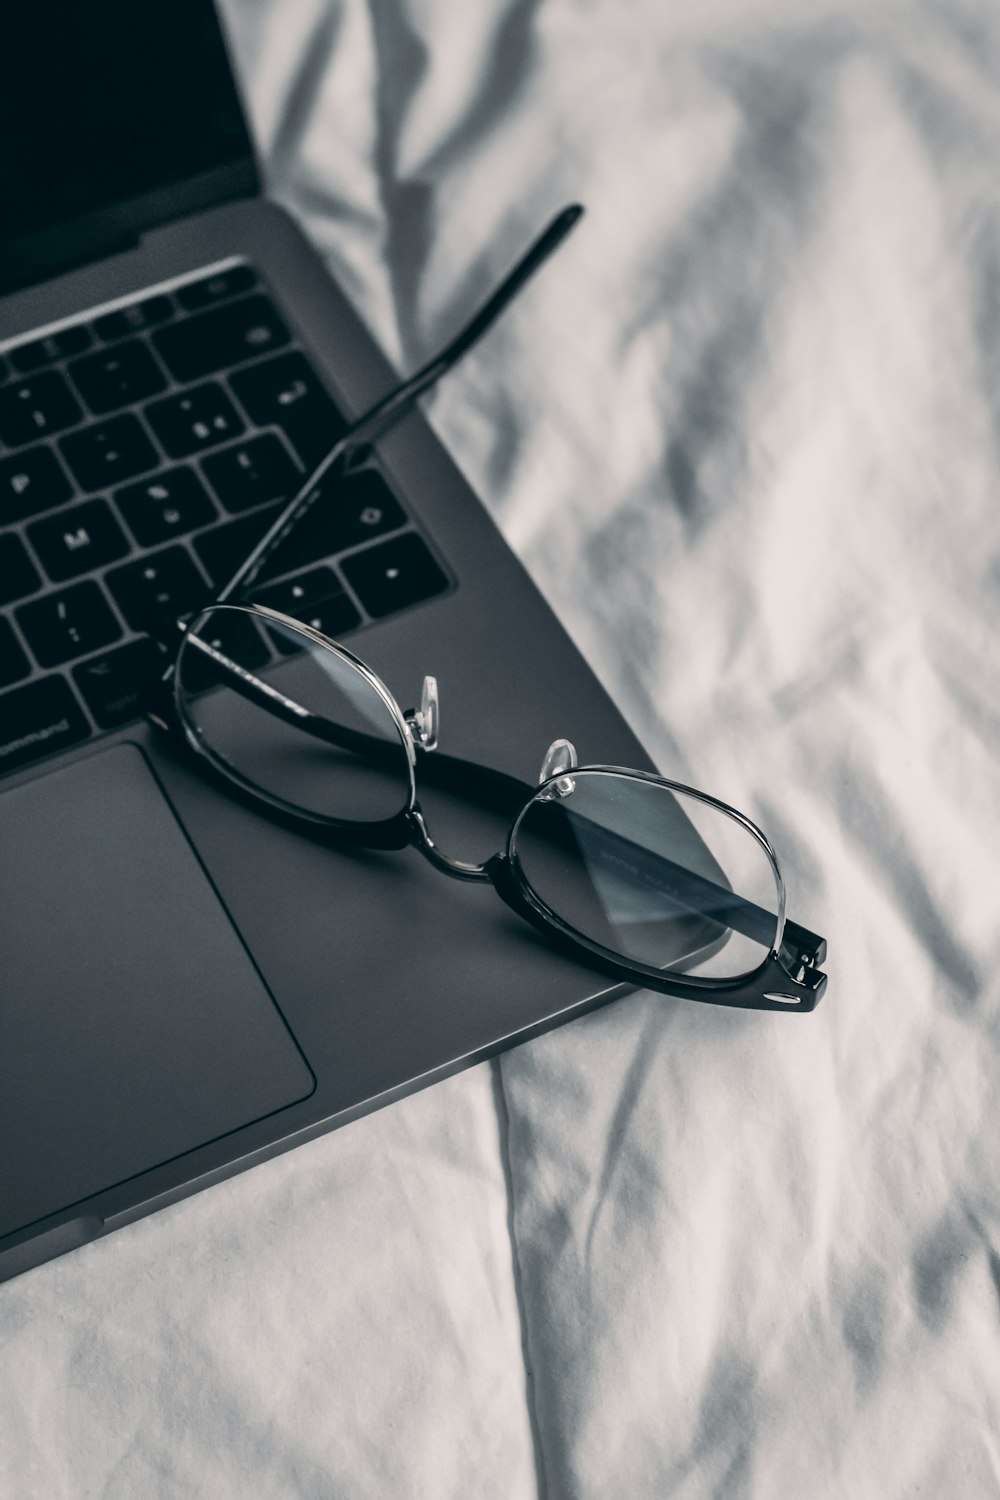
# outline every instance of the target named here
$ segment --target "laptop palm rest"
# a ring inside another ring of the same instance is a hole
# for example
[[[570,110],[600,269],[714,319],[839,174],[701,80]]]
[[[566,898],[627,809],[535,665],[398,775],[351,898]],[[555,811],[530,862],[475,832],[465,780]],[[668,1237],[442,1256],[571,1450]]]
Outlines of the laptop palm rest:
[[[0,1237],[306,1097],[316,1085],[310,1070],[140,750],[126,743],[12,790],[0,797]]]

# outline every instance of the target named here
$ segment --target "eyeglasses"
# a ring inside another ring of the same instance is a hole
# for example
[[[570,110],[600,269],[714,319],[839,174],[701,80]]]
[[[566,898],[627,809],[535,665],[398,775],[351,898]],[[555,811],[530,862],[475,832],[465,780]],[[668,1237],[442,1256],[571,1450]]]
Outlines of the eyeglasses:
[[[578,766],[572,744],[559,739],[548,748],[536,788],[454,757],[436,755],[440,706],[434,677],[425,677],[419,708],[404,712],[383,682],[359,658],[318,631],[261,605],[211,605],[188,624],[172,675],[172,718],[191,749],[240,792],[279,815],[349,844],[393,850],[412,845],[440,871],[459,880],[489,882],[511,910],[613,978],[684,998],[760,1010],[812,1010],[825,988],[823,940],[786,920],[783,882],[774,851],[763,833],[742,813],[705,793],[645,772],[612,766]],[[418,800],[418,782],[426,778],[495,806],[517,800],[504,847],[483,863],[469,863],[444,852],[433,839]],[[279,663],[261,674],[273,654]]]
[[[383,682],[356,656],[315,629],[260,605],[238,602],[314,504],[331,493],[319,481],[346,475],[362,453],[476,342],[581,216],[576,204],[559,213],[466,327],[432,360],[363,415],[320,463],[209,606],[181,627],[181,646],[151,697],[147,715],[158,727],[179,737],[224,783],[271,813],[345,844],[390,850],[412,845],[439,870],[456,879],[490,883],[504,902],[548,938],[617,980],[692,1000],[763,1010],[813,1010],[825,990],[825,940],[786,919],[784,886],[775,853],[764,834],[744,814],[708,794],[646,772],[611,766],[580,766],[570,741],[557,739],[548,749],[534,789],[496,770],[437,752],[439,707],[435,678],[425,677],[419,709],[403,712]],[[418,778],[512,814],[504,847],[480,865],[452,857],[435,844],[418,801]]]

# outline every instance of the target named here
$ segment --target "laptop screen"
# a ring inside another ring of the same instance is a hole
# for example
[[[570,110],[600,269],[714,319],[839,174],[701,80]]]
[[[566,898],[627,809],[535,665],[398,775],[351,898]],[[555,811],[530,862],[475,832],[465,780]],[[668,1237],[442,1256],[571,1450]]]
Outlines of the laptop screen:
[[[7,242],[138,199],[250,156],[251,149],[212,0],[25,0],[5,8],[0,41],[0,242]]]

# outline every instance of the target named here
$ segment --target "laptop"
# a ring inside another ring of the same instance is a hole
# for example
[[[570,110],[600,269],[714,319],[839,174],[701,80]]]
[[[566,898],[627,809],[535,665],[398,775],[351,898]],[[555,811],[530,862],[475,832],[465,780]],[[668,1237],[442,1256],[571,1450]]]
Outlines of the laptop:
[[[399,379],[295,222],[265,196],[212,0],[111,0],[85,7],[21,6],[5,22],[0,141],[0,1280],[13,1276],[588,1010],[622,991],[520,923],[486,886],[446,881],[417,855],[323,846],[222,793],[141,717],[142,684],[157,666],[149,632],[207,602],[337,436]],[[567,735],[590,761],[649,767],[647,758],[426,422],[414,411],[380,439],[358,482],[328,508],[318,505],[255,586],[254,597],[345,641],[406,704],[431,672],[441,688],[441,748],[534,784],[546,746]],[[464,858],[483,859],[504,841],[496,814],[430,787],[422,800],[441,837]]]

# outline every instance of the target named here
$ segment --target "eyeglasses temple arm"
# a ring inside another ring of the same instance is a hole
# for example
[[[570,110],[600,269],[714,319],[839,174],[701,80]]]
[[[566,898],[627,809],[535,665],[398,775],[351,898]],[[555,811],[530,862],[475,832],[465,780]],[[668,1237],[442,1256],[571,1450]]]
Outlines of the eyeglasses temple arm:
[[[576,204],[564,208],[537,238],[490,297],[456,337],[417,372],[378,401],[354,423],[311,472],[287,506],[216,595],[217,602],[224,602],[253,584],[270,557],[320,497],[319,483],[333,468],[361,444],[371,442],[404,413],[484,335],[532,275],[555,250],[583,214],[583,206]]]
[[[605,853],[616,861],[622,857],[628,860],[647,887],[657,891],[696,915],[737,931],[771,949],[776,920],[772,913],[736,894],[731,887],[705,877],[624,835],[609,829],[576,812],[573,817],[573,832],[580,850],[589,868]],[[576,829],[585,836],[583,842],[576,834]]]
[[[283,692],[271,682],[260,677],[235,662],[217,647],[200,635],[193,633],[187,637],[186,649],[197,649],[225,674],[225,685],[240,696],[260,706],[276,718],[325,743],[376,759],[389,759],[396,753],[397,747],[380,736],[350,729],[313,712]]]
[[[272,681],[259,677],[233,661],[225,653],[197,634],[189,636],[187,649],[197,648],[225,673],[226,686],[249,701],[257,704],[285,723],[325,743],[377,761],[391,761],[398,753],[397,745],[381,736],[343,726],[311,711],[280,690]],[[512,817],[532,794],[530,786],[516,778],[490,767],[437,752],[424,758],[421,769],[421,780],[467,796],[478,805],[496,808]]]
[[[650,884],[695,914],[728,927],[771,949],[773,945],[775,919],[774,914],[736,894],[731,888],[710,880],[625,836],[616,833],[579,814],[574,814],[574,823],[585,827],[595,849],[623,853],[650,877]],[[779,958],[793,966],[815,966],[822,962],[826,953],[826,945],[823,939],[786,919]],[[664,875],[670,879],[670,889],[663,886]],[[587,849],[580,849],[586,859]]]
[[[348,437],[352,443],[374,441],[381,432],[452,368],[484,335],[535,272],[559,245],[583,214],[583,206],[575,204],[564,208],[537,238],[479,310],[452,341],[411,377],[373,406],[353,427]]]

